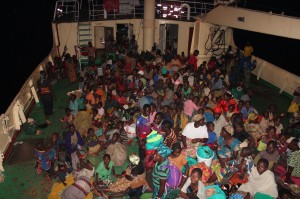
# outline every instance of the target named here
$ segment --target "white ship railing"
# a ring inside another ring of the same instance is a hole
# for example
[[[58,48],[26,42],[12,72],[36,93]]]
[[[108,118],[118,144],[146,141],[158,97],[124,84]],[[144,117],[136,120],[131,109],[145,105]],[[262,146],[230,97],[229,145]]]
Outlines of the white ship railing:
[[[4,158],[7,158],[8,153],[11,147],[17,136],[20,131],[22,123],[26,123],[26,116],[29,112],[35,102],[39,102],[37,94],[37,81],[39,78],[39,72],[44,69],[45,66],[50,60],[53,64],[53,58],[58,55],[56,54],[57,50],[54,46],[49,54],[35,69],[25,82],[16,96],[8,108],[5,113],[1,114],[0,119],[0,169],[2,161],[1,158],[1,154],[5,154]]]
[[[79,0],[57,0],[56,3],[54,12],[53,21],[57,21],[66,16],[67,15],[72,15],[67,18],[70,19],[73,21],[77,21],[79,17],[79,12],[82,6],[82,0],[78,1]]]
[[[156,8],[156,19],[163,19],[188,20],[188,21],[194,19],[192,17],[201,16],[213,9],[217,4],[213,1],[205,1],[191,0],[187,1],[173,0],[163,0],[157,1]],[[88,17],[86,16],[85,15],[86,19],[83,17],[79,20],[88,20],[89,17],[92,20],[118,19],[127,18],[143,18],[144,14],[144,6],[143,1],[137,0],[120,0],[118,9],[115,9],[109,12],[104,9],[103,1],[97,0],[88,0]],[[55,21],[62,20],[60,21],[70,20],[70,16],[67,15],[74,12],[76,22],[76,18],[83,10],[81,1],[79,2],[76,0],[60,0],[56,2],[56,6],[54,15],[53,20]],[[175,6],[179,9],[174,12],[174,8],[169,14],[164,12],[169,10],[171,5]],[[185,7],[181,7],[181,5],[188,5],[189,10]],[[164,11],[164,7],[168,7],[168,9]]]

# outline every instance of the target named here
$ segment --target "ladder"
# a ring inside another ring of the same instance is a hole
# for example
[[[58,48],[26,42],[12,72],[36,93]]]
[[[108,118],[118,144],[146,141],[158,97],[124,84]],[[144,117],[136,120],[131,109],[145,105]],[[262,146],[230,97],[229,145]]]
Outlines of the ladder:
[[[82,69],[86,66],[88,66],[88,60],[87,51],[85,50],[88,45],[89,40],[90,41],[92,42],[91,23],[89,22],[78,22],[77,31],[77,35],[79,50],[79,57],[80,69]]]

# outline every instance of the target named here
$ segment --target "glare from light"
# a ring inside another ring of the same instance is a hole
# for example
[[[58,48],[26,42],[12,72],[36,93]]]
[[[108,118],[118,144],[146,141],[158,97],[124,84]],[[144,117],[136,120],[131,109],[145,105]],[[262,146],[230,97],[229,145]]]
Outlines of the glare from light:
[[[161,4],[157,4],[158,7],[161,7],[163,5]]]
[[[167,6],[163,6],[163,10],[167,10]]]
[[[171,5],[171,8],[173,8],[173,5]]]
[[[170,10],[170,13],[173,13],[173,10]]]
[[[181,11],[182,14],[184,14],[184,11]]]
[[[178,18],[178,15],[173,15],[177,18]]]
[[[181,10],[181,8],[175,7],[174,10],[176,12],[180,10]]]
[[[167,14],[163,14],[163,17],[167,17]]]

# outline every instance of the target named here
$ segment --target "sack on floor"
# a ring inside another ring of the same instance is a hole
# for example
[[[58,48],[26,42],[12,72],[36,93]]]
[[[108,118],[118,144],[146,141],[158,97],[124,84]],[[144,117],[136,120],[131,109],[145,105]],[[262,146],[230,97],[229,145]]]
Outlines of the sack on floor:
[[[126,146],[120,143],[117,143],[109,145],[107,149],[106,148],[106,153],[110,155],[111,156],[111,160],[114,162],[115,166],[120,166],[124,165],[127,160],[127,150]]]

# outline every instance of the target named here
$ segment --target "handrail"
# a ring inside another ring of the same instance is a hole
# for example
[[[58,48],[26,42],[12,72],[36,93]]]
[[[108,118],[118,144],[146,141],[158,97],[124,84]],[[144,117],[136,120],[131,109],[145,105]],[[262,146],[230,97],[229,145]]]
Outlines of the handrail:
[[[66,19],[70,20],[70,18],[69,14],[73,14],[75,15],[70,17],[73,17],[72,21],[77,21],[79,17],[80,3],[78,0],[58,0],[56,3],[54,12],[53,21],[60,21],[65,18],[68,18]]]
[[[20,106],[24,107],[24,113],[26,113],[30,110],[32,102],[34,104],[34,95],[32,92],[32,86],[37,91],[37,85],[36,83],[39,78],[39,74],[40,70],[43,70],[48,61],[52,61],[55,56],[57,56],[56,46],[53,46],[47,57],[43,59],[39,65],[35,69],[24,83],[20,90],[11,103],[5,113],[0,116],[0,155],[4,152],[4,161],[7,157],[9,152],[12,147],[12,145],[18,134],[19,130],[15,120],[14,108],[20,103]],[[7,124],[9,127],[5,133],[4,128],[5,130],[4,121],[4,117],[8,117]]]

